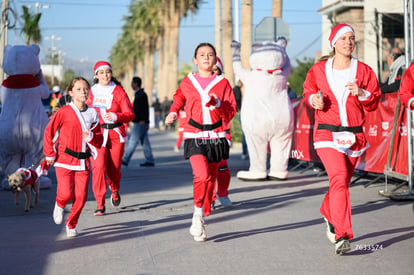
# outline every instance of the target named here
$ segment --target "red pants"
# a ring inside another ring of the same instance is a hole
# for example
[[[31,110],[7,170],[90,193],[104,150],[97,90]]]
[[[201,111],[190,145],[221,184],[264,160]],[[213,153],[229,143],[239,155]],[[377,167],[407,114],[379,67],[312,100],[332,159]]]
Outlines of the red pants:
[[[181,145],[183,138],[183,129],[181,132],[179,129],[178,134],[178,138],[177,138],[175,146],[178,148],[182,147],[181,146]]]
[[[194,205],[199,208],[203,207],[203,211],[205,216],[209,216],[211,212],[211,208],[214,186],[216,180],[218,169],[218,163],[209,163],[206,157],[202,155],[194,155],[190,157],[190,162],[192,167],[193,173],[193,187]]]
[[[65,223],[67,224],[69,228],[75,228],[77,224],[82,210],[87,200],[88,192],[88,187],[90,175],[90,165],[88,161],[86,161],[86,171],[75,171],[64,168],[58,167],[55,168],[56,175],[58,183],[57,186],[57,190],[56,201],[58,206],[64,208],[71,201],[73,201],[70,213]]]
[[[110,129],[108,140],[106,146],[98,149],[98,156],[94,161],[92,158],[92,188],[97,204],[98,208],[103,208],[105,205],[105,197],[107,190],[107,183],[109,186],[112,193],[119,192],[121,177],[121,162],[125,149],[125,143],[121,143],[119,135],[114,131]]]
[[[325,168],[329,178],[329,189],[323,201],[320,211],[323,216],[335,227],[335,239],[338,239],[344,235],[349,240],[353,238],[353,235],[351,219],[351,207],[349,191],[349,184],[355,168],[358,158],[350,157],[331,148],[322,148],[316,150]]]
[[[217,185],[214,185],[213,201],[217,198],[215,196],[216,194],[220,197],[224,197],[228,196],[228,190],[231,178],[230,171],[227,165],[228,163],[226,159],[223,159],[222,161],[218,163],[218,164]]]

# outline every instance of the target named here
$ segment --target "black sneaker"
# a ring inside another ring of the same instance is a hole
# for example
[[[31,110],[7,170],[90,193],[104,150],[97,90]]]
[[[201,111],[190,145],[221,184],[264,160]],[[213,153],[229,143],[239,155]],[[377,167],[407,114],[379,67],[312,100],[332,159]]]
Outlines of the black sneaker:
[[[94,211],[94,216],[103,216],[105,213],[105,206],[102,207],[104,208],[99,208]]]
[[[149,162],[144,162],[146,163],[141,163],[140,166],[143,167],[152,167],[156,164]]]
[[[111,203],[113,207],[118,207],[120,205],[121,199],[121,198],[118,192],[114,192],[113,194],[112,192],[111,199]]]
[[[125,166],[128,166],[128,163],[123,160],[122,160],[121,164]]]
[[[343,236],[336,241],[335,246],[335,252],[337,255],[341,255],[346,253],[350,251],[351,250],[351,246],[350,245],[349,240],[347,240],[345,236]]]

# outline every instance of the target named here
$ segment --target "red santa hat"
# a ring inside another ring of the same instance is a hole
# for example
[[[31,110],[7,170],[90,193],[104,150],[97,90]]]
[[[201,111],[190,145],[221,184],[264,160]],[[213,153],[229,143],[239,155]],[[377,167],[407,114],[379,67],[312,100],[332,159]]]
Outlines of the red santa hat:
[[[348,32],[350,32],[355,33],[353,28],[350,25],[346,24],[339,24],[333,27],[330,35],[329,38],[331,48],[333,48],[334,47],[337,40],[344,34]]]
[[[218,57],[216,57],[217,60],[216,65],[218,69],[222,72],[223,72],[223,65],[220,58]]]
[[[98,71],[103,69],[108,68],[112,71],[112,67],[110,63],[105,61],[99,61],[95,64],[94,69],[95,75],[96,75]]]

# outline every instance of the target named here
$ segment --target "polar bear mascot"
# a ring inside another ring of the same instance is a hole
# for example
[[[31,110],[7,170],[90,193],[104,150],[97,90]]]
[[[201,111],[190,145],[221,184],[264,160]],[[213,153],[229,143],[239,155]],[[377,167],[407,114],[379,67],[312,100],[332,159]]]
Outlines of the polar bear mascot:
[[[44,129],[49,121],[41,100],[49,97],[49,89],[43,77],[40,67],[39,55],[40,49],[37,45],[26,46],[22,45],[15,46],[8,46],[5,48],[3,61],[3,70],[8,76],[3,82],[0,87],[0,101],[2,108],[0,115],[0,179],[14,172],[19,168],[29,168],[39,164],[43,156],[42,150]],[[41,180],[41,187],[47,187],[48,183],[42,184]]]
[[[285,180],[288,176],[287,167],[291,146],[294,123],[292,107],[287,90],[287,81],[290,70],[290,62],[285,50],[285,44],[281,43],[286,41],[257,43],[253,45],[249,61],[252,70],[247,70],[242,67],[240,55],[240,43],[233,40],[232,46],[234,74],[242,81],[245,89],[240,113],[242,126],[246,139],[250,161],[249,171],[239,171],[236,176],[243,180]],[[267,161],[268,145],[270,149],[270,169],[267,171]]]

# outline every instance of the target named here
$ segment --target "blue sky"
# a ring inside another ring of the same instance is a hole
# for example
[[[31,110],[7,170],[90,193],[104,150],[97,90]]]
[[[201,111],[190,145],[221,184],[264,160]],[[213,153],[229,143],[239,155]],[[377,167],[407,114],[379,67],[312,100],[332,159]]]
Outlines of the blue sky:
[[[49,6],[49,8],[38,8],[42,15],[40,25],[44,39],[41,44],[43,56],[51,47],[51,36],[56,37],[55,48],[62,51],[64,59],[84,60],[95,61],[108,59],[111,48],[116,42],[124,22],[122,18],[128,14],[128,6],[131,0],[92,0],[88,1],[76,0],[23,1],[18,0],[10,0],[10,7],[16,10],[19,16],[22,14],[22,5],[24,4],[32,6],[31,11],[36,12],[34,7],[37,2],[42,6]],[[321,0],[285,0],[283,4],[283,19],[291,28],[291,37],[287,50],[291,60],[300,59],[306,57],[314,57],[315,51],[319,50],[321,45],[321,17],[317,11],[321,6]],[[205,0],[196,14],[191,14],[181,22],[180,39],[179,63],[190,63],[195,46],[201,42],[210,42],[214,44],[214,0]],[[271,16],[272,0],[253,0],[253,20],[254,28],[264,17]],[[8,33],[8,44],[23,44],[24,40],[18,29],[10,29]],[[18,23],[17,28],[21,27],[22,23]]]

